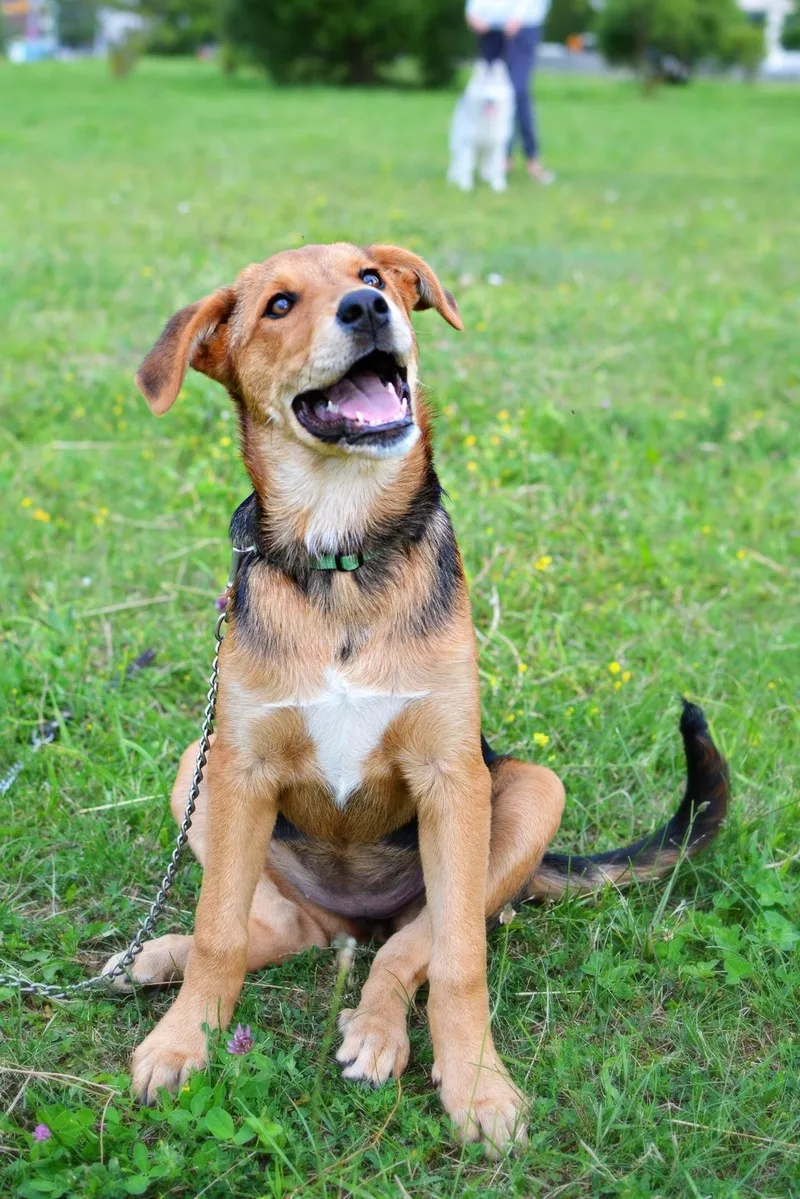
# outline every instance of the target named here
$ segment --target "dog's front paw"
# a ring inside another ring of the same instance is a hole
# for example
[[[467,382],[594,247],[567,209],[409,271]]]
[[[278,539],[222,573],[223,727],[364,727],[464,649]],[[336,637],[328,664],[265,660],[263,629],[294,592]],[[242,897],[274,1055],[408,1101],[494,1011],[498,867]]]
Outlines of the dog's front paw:
[[[525,1118],[526,1104],[493,1049],[474,1054],[467,1054],[460,1060],[452,1059],[445,1065],[434,1064],[432,1076],[446,1112],[455,1125],[459,1139],[465,1142],[479,1141],[489,1156],[496,1157],[516,1144],[524,1143],[526,1136]]]
[[[126,993],[132,992],[135,986],[160,986],[179,981],[183,976],[191,937],[178,935],[166,935],[145,943],[140,952],[125,972],[112,980],[111,985],[114,989]],[[123,951],[112,956],[103,967],[102,974],[110,974],[127,951]]]
[[[371,1008],[344,1009],[339,1015],[339,1028],[343,1035],[343,1042],[337,1053],[337,1060],[344,1066],[343,1075],[346,1079],[365,1081],[375,1086],[383,1085],[390,1077],[398,1079],[407,1067],[410,1051],[406,1014],[386,1012]]]
[[[137,1099],[141,1104],[150,1105],[155,1103],[160,1089],[176,1092],[185,1082],[192,1071],[205,1069],[207,1065],[207,1038],[202,1028],[193,1029],[182,1021],[171,1020],[169,1012],[134,1052],[132,1062],[132,1086]]]

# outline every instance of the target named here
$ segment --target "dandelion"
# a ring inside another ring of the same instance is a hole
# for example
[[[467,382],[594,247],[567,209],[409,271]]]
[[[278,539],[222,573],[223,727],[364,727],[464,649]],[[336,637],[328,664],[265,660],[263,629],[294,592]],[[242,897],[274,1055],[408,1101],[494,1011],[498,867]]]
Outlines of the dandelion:
[[[523,673],[527,672],[528,668],[527,663],[519,662],[517,668],[519,673]]]
[[[776,686],[776,684],[772,681],[771,681],[767,683],[767,688],[770,690],[774,690]]]
[[[223,447],[227,447],[231,445],[232,441],[230,437],[226,435],[220,439],[220,445]]]
[[[465,447],[470,448],[475,445],[477,440],[476,435],[472,434],[468,434],[464,439],[464,443]]]
[[[37,507],[32,514],[34,519],[42,523],[49,523],[51,519],[50,514],[46,511]]]
[[[250,1052],[254,1046],[254,1039],[249,1025],[244,1028],[238,1023],[232,1039],[227,1042],[227,1049],[230,1054],[237,1055],[244,1055]]]
[[[718,375],[713,377],[712,381],[713,387],[720,388],[724,386],[724,379]]]
[[[541,732],[534,732],[533,739],[535,745],[542,748],[546,747],[550,741],[549,735]]]
[[[711,532],[711,525],[706,524],[701,527],[701,534],[708,536]]]
[[[571,706],[566,709],[566,713],[565,713],[567,717],[571,717],[574,713],[574,708],[575,707]]]
[[[445,407],[444,411],[445,415],[450,416],[454,416],[457,410],[455,404],[450,404]]]
[[[736,553],[736,558],[741,561],[746,559],[748,553],[743,549],[739,549]]]
[[[501,439],[498,435],[494,434],[490,438],[490,443],[494,446],[499,446],[501,443]]]
[[[497,413],[497,419],[502,422],[508,422],[510,419],[510,415],[508,411],[504,409]]]
[[[615,660],[608,665],[608,671],[613,675],[618,675],[621,671],[621,667],[619,663]]]
[[[473,461],[469,461],[467,464],[467,470],[473,474],[477,470],[477,464]]]
[[[622,671],[621,680],[624,684],[625,683],[629,682],[632,676],[632,672],[630,670]]]
[[[505,723],[513,723],[516,718],[514,713],[509,713],[505,718]]]
[[[534,565],[537,571],[546,571],[552,563],[553,560],[551,556],[547,555],[541,555]]]
[[[615,691],[620,689],[622,685],[622,683],[618,680],[614,682],[613,687]]]
[[[21,505],[25,508],[31,507],[33,503],[32,499],[29,497],[24,497],[21,501]]]
[[[33,1139],[38,1142],[43,1142],[51,1139],[52,1133],[49,1127],[45,1123],[40,1123],[33,1129]]]
[[[152,267],[147,265],[143,265],[140,272],[142,276],[146,278],[152,276],[154,272]]]

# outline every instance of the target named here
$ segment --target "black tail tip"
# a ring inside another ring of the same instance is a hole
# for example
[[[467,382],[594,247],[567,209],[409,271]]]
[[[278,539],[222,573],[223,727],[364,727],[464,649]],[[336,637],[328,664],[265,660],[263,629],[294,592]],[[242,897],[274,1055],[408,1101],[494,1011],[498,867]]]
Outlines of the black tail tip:
[[[685,696],[681,696],[682,710],[680,721],[680,731],[684,740],[700,736],[708,736],[708,725],[703,710],[697,705],[690,702]]]
[[[691,828],[692,843],[699,843],[714,836],[726,814],[729,800],[729,777],[727,764],[714,743],[703,710],[681,696],[683,708],[680,721],[680,730],[683,741],[687,767],[687,785],[684,800],[675,818],[676,825]]]

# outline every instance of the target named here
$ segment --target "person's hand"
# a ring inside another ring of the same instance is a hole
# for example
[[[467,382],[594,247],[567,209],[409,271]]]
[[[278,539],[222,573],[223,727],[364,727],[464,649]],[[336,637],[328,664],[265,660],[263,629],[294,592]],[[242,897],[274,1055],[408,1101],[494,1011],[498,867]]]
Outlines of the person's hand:
[[[477,17],[471,16],[467,16],[467,24],[470,29],[478,35],[482,35],[489,31],[490,26],[487,22]]]
[[[519,32],[522,26],[521,20],[515,18],[506,23],[504,30],[507,37],[512,38]]]

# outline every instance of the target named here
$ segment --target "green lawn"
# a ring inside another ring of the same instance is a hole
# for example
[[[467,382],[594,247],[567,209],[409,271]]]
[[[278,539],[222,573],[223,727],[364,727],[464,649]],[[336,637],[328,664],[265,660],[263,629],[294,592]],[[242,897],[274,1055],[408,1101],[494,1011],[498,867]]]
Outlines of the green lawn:
[[[213,602],[227,577],[227,519],[248,490],[225,394],[195,375],[172,413],[157,425],[131,381],[137,362],[175,308],[232,279],[243,264],[304,240],[399,241],[428,257],[458,296],[467,329],[459,336],[428,312],[418,319],[424,378],[438,413],[439,465],[473,585],[487,732],[500,747],[547,762],[563,776],[569,797],[558,848],[609,848],[653,827],[677,802],[682,780],[676,695],[683,691],[703,704],[731,764],[734,805],[718,845],[662,888],[525,910],[491,939],[497,1044],[533,1103],[529,1150],[497,1165],[454,1145],[429,1081],[431,1055],[422,1002],[412,1016],[414,1059],[401,1085],[370,1093],[340,1081],[330,1032],[336,1006],[356,995],[373,953],[364,946],[339,996],[334,951],[310,953],[249,980],[238,1011],[258,1041],[250,1057],[230,1057],[222,1041],[212,1071],[159,1111],[137,1111],[128,1095],[128,1053],[164,1010],[169,997],[43,1004],[0,990],[0,1194],[27,1196],[582,1196],[787,1196],[800,1194],[799,901],[798,547],[800,90],[701,83],[645,101],[629,83],[543,77],[538,90],[546,159],[560,174],[556,187],[536,191],[517,175],[505,196],[457,194],[443,182],[451,94],[269,90],[253,78],[225,83],[210,66],[144,63],[126,82],[112,81],[101,63],[0,69],[0,271],[4,612],[0,773],[21,753],[38,721],[68,706],[74,714],[59,743],[34,755],[0,805],[0,964],[52,981],[81,979],[129,939],[159,879],[174,832],[166,800],[180,751],[197,733],[212,648]],[[188,866],[163,929],[190,929],[200,871]],[[148,646],[158,651],[154,666],[126,680],[126,666]],[[55,1135],[35,1145],[31,1130],[43,1121]]]

